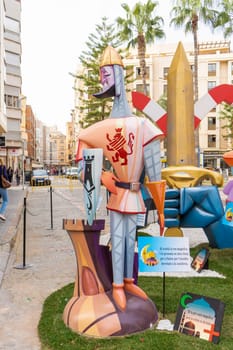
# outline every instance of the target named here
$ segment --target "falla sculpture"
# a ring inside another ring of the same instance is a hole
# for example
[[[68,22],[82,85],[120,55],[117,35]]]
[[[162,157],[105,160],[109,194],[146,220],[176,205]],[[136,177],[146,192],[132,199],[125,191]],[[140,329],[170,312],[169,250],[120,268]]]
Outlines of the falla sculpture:
[[[101,337],[120,336],[135,333],[152,327],[158,322],[158,314],[156,306],[143,290],[136,284],[135,261],[135,244],[138,214],[145,214],[146,210],[141,192],[141,185],[140,178],[144,168],[153,190],[153,196],[158,212],[162,232],[164,224],[163,209],[163,202],[165,190],[165,181],[161,179],[160,143],[164,133],[146,118],[133,116],[128,103],[124,83],[124,75],[122,59],[116,50],[109,45],[104,51],[100,61],[100,74],[103,90],[95,94],[95,98],[113,97],[113,105],[111,113],[108,119],[97,123],[81,131],[78,140],[77,160],[83,160],[85,204],[87,220],[63,220],[63,226],[69,234],[75,250],[77,259],[77,275],[73,296],[66,306],[63,316],[65,324],[74,331],[84,335]],[[99,245],[99,235],[104,226],[104,220],[95,220],[95,213],[97,205],[99,189],[101,183],[106,186],[110,193],[110,197],[107,204],[110,216],[111,252],[108,247]],[[108,158],[114,171],[101,173],[102,165],[101,159],[103,156]]]
[[[158,213],[161,235],[170,236],[182,236],[182,227],[202,227],[212,247],[233,248],[233,228],[222,223],[224,210],[217,186],[221,186],[223,182],[221,175],[197,167],[195,163],[194,138],[193,103],[193,93],[192,74],[182,45],[180,42],[168,73],[168,110],[166,130],[168,141],[168,167],[161,170],[160,155],[160,143],[164,136],[159,123],[155,122],[157,118],[156,113],[162,110],[157,108],[153,116],[154,124],[145,118],[133,116],[127,101],[124,83],[123,65],[120,55],[111,46],[105,49],[100,61],[100,73],[103,90],[95,94],[95,98],[113,97],[113,106],[109,118],[83,130],[79,135],[77,159],[83,161],[83,179],[86,219],[63,220],[63,226],[70,236],[76,254],[77,264],[77,273],[73,295],[66,305],[63,315],[63,319],[66,325],[79,334],[98,337],[123,336],[143,331],[154,326],[158,320],[158,312],[155,304],[137,284],[137,262],[135,262],[135,239],[138,214],[144,214],[146,210],[141,192],[141,175],[145,169],[149,181],[147,185],[153,198]],[[108,246],[101,246],[99,242],[101,232],[105,226],[104,219],[95,219],[101,182],[109,190],[110,196],[107,206],[110,214],[111,252]],[[114,172],[102,171],[102,159],[104,155],[111,163]],[[213,186],[198,186],[206,176],[211,178]],[[206,104],[211,105],[209,96]],[[140,101],[135,105],[143,106]],[[227,154],[226,159],[233,157]]]

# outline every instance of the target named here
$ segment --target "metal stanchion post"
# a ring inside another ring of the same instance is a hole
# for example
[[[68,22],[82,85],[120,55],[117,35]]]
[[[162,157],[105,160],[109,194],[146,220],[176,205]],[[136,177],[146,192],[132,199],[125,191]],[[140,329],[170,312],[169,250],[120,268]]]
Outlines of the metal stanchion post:
[[[53,229],[53,206],[52,195],[53,189],[52,191],[52,187],[50,184],[50,206],[51,220],[51,229]]]
[[[163,318],[165,318],[165,272],[163,272]]]
[[[24,169],[25,165],[24,163],[25,157],[25,147],[24,140],[22,140],[23,145],[22,154],[22,188],[24,191],[25,177],[25,167]]]
[[[21,265],[15,266],[16,269],[25,269],[32,266],[33,265],[27,265],[26,262],[26,197],[24,197],[24,204],[23,227],[23,264]]]

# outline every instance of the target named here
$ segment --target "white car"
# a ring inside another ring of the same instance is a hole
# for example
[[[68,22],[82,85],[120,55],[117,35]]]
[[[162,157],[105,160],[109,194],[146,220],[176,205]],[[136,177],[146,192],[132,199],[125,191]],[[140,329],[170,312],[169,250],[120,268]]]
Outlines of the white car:
[[[31,184],[32,186],[49,185],[51,184],[51,181],[49,177],[48,172],[44,169],[37,169],[32,171]]]
[[[65,176],[68,177],[69,177],[71,168],[67,168],[69,169],[66,169]]]
[[[77,167],[70,167],[72,168],[68,168],[66,172],[66,177],[72,179],[79,179],[80,177],[80,169]]]

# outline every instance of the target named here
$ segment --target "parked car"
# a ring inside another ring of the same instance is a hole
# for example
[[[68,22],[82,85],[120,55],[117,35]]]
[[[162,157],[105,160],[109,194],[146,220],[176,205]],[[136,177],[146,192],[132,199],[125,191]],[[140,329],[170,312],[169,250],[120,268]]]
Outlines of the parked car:
[[[69,178],[71,168],[67,168],[65,173],[65,177]]]
[[[37,169],[32,171],[31,184],[32,186],[45,185],[50,185],[51,183],[51,179],[50,181],[49,176],[46,170],[44,169]]]
[[[81,170],[77,167],[70,167],[72,168],[68,168],[66,172],[66,177],[72,179],[78,179],[80,178],[80,174]]]

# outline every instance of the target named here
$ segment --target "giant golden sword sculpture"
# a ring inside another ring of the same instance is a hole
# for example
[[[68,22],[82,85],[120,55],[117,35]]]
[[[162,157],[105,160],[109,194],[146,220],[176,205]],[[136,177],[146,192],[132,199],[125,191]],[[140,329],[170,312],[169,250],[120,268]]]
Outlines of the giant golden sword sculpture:
[[[223,182],[223,178],[221,174],[207,169],[197,167],[197,158],[195,152],[194,119],[193,82],[192,70],[191,69],[181,42],[179,43],[168,72],[168,108],[167,131],[167,159],[168,167],[162,170],[162,178],[165,179],[170,188],[175,188],[192,187],[201,184],[202,180],[206,179],[210,179],[213,185],[222,186]]]

